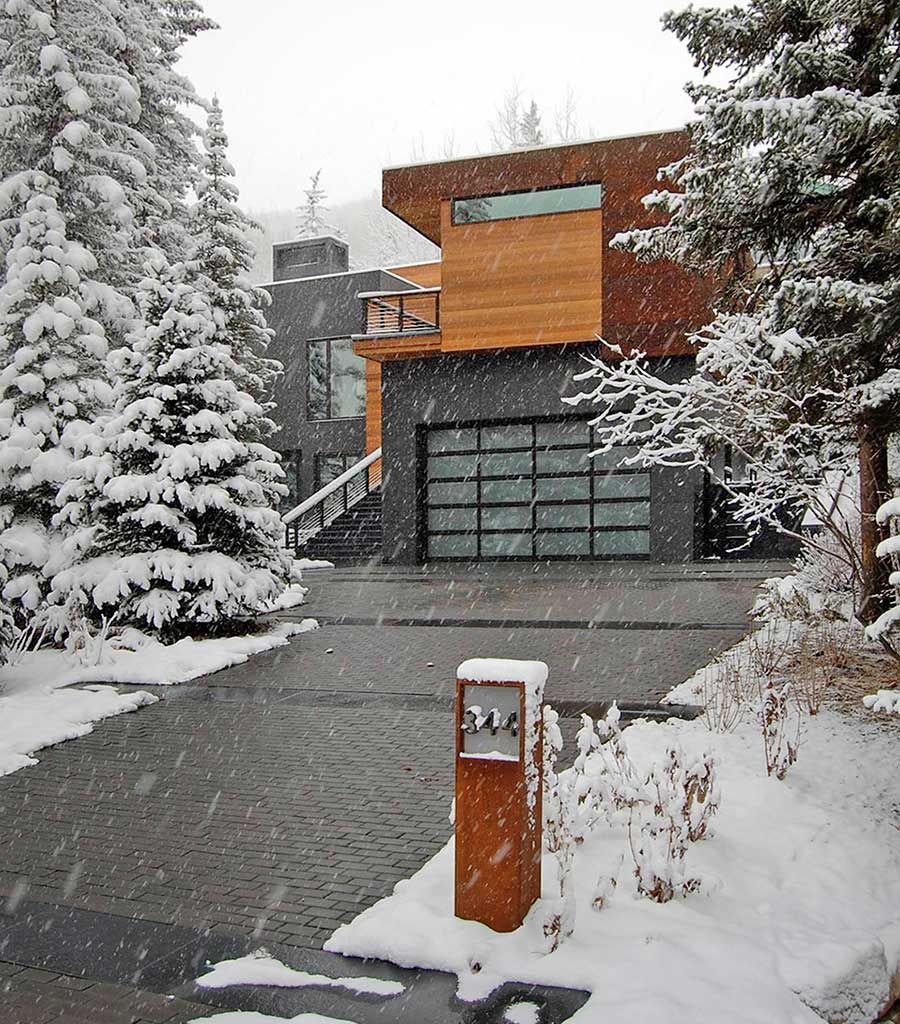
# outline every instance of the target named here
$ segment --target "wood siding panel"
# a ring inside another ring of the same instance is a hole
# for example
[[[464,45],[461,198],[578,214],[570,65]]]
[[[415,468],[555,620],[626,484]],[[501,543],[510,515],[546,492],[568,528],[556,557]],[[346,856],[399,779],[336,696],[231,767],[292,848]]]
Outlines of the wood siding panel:
[[[603,215],[593,210],[452,226],[449,200],[442,203],[443,279],[441,298],[441,346],[443,351],[465,351],[589,341],[601,331]]]
[[[380,447],[382,442],[382,371],[380,362],[367,359],[365,367],[365,404],[366,426],[366,454],[370,453]]]
[[[388,268],[388,272],[394,274],[423,288],[440,287],[442,282],[441,277],[442,266],[440,261],[435,262]]]

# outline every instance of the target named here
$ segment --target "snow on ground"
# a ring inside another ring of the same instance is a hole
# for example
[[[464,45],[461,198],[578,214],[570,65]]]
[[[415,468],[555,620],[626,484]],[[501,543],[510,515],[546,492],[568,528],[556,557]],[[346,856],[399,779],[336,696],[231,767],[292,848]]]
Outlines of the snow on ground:
[[[261,606],[260,610],[265,613],[269,613],[289,609],[300,605],[304,603],[308,589],[297,583],[293,583],[288,586],[276,599]]]
[[[326,975],[314,974],[292,968],[273,957],[264,950],[259,950],[247,956],[221,961],[212,966],[208,973],[197,979],[196,983],[199,987],[216,989],[239,985],[260,985],[292,988],[309,986],[343,988],[358,993],[385,997],[397,995],[405,991],[405,986],[400,982],[368,977],[346,977],[332,978]]]
[[[336,931],[324,948],[349,955],[381,958],[409,967],[433,968],[457,973],[461,998],[477,999],[507,980],[590,990],[591,998],[572,1019],[573,1024],[695,1023],[699,1020],[749,1024],[812,1024],[823,1021],[871,1022],[887,1004],[891,977],[900,962],[900,840],[896,734],[871,723],[824,711],[807,720],[798,762],[783,782],[766,776],[761,734],[750,719],[729,734],[710,733],[702,722],[634,723],[624,734],[631,757],[640,767],[662,758],[669,744],[679,742],[688,756],[710,750],[717,760],[722,800],[709,837],[690,846],[687,875],[702,879],[701,891],[662,905],[637,897],[626,827],[599,826],[577,850],[574,871],[577,911],[575,933],[553,953],[543,955],[542,900],[519,930],[505,935],[453,916],[453,841],[391,895]],[[599,913],[590,906],[599,878],[616,873],[619,886]],[[546,854],[543,865],[543,900],[556,896],[556,861]]]
[[[73,684],[98,683],[146,685],[166,685],[180,683],[247,661],[252,655],[288,644],[291,636],[319,628],[315,619],[305,619],[298,623],[280,623],[260,635],[200,640],[186,638],[169,646],[130,628],[104,646],[98,664],[83,665],[61,649],[44,649],[26,654],[17,665],[0,667],[0,776],[38,762],[30,755],[44,747],[91,732],[93,722],[155,702],[157,698],[143,691],[122,695],[110,686],[91,686],[85,689],[72,689]]]
[[[294,558],[294,567],[300,570],[307,569],[314,569],[333,568],[336,566],[333,562],[326,560],[303,558]]]
[[[56,690],[48,685],[7,697],[0,696],[0,777],[38,762],[31,754],[41,748],[85,735],[92,731],[94,722],[154,703],[158,698],[144,691],[122,694],[107,686],[95,686],[82,690]]]

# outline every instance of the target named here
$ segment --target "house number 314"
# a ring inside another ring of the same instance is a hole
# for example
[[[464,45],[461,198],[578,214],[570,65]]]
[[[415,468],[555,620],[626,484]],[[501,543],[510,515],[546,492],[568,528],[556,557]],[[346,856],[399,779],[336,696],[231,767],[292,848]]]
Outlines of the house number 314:
[[[493,708],[484,713],[481,706],[473,704],[466,708],[463,717],[462,731],[467,734],[474,735],[487,728],[491,735],[496,735],[499,730],[506,730],[514,737],[518,735],[518,716],[515,711],[511,712],[504,718],[498,708]]]

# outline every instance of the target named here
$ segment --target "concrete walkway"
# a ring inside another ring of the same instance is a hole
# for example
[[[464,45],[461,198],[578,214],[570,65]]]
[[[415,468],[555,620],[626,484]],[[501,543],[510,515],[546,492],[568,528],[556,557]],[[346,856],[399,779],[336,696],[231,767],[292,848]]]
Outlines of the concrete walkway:
[[[318,616],[323,628],[245,664],[180,687],[158,688],[160,704],[101,723],[90,736],[40,752],[40,764],[0,780],[0,887],[9,917],[0,919],[0,956],[16,993],[17,1023],[74,1019],[87,998],[74,982],[125,986],[119,1005],[85,1017],[91,1021],[186,1020],[208,996],[184,987],[225,939],[237,950],[273,943],[302,959],[316,954],[332,930],[390,891],[448,839],[453,767],[451,705],[456,664],[470,656],[541,658],[551,666],[547,697],[570,716],[613,699],[651,702],[744,634],[755,585],[778,566],[720,564],[672,568],[642,565],[491,566],[469,570],[343,569],[308,572],[309,604],[280,617]],[[175,928],[191,934],[195,958],[154,972],[111,967],[99,952],[103,934],[153,926],[157,948],[187,943]],[[40,923],[48,909],[71,911],[99,939],[76,961],[48,941]],[[176,992],[187,1001],[165,1018],[151,994]],[[312,1004],[294,992],[294,1014]],[[53,998],[36,995],[40,985],[50,985]],[[547,1018],[564,1020],[561,1004]],[[45,973],[22,977],[23,968]]]

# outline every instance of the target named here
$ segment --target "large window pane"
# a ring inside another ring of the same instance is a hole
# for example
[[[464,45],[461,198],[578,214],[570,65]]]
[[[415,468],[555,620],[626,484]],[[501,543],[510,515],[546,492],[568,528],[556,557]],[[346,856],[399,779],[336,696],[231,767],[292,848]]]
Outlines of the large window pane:
[[[452,429],[433,430],[428,432],[428,452],[439,452],[457,450],[473,450],[477,448],[477,430],[473,428],[457,428]]]
[[[474,531],[477,527],[477,512],[476,507],[470,508],[446,508],[430,509],[428,515],[428,526],[430,530],[437,531],[462,530],[470,530]]]
[[[340,418],[362,416],[365,412],[365,360],[354,353],[350,339],[331,341],[331,388],[332,392],[331,413],[332,418]]]
[[[498,476],[505,475],[512,476],[521,475],[530,477],[532,465],[531,450],[521,452],[505,452],[487,453],[482,456],[482,476]]]
[[[567,186],[531,191],[454,200],[452,204],[452,219],[454,224],[468,223],[569,212],[579,210],[598,209],[601,204],[601,186],[597,184]]]
[[[308,347],[309,381],[308,392],[308,420],[314,420],[329,419],[329,402],[327,369],[328,349],[328,342],[309,342]]]
[[[590,480],[586,477],[541,478],[536,480],[536,497],[538,501],[583,500],[590,500]]]
[[[590,534],[586,532],[570,533],[547,533],[539,532],[536,539],[536,555],[547,557],[551,556],[566,557],[590,555]]]
[[[588,503],[581,505],[553,505],[536,507],[536,523],[538,527],[550,528],[557,527],[582,527],[586,528],[590,526],[590,507]]]
[[[598,526],[628,526],[649,525],[650,502],[624,502],[596,504],[594,510],[594,523]]]
[[[580,450],[572,449],[573,450],[540,451],[536,452],[536,472],[541,475],[564,472],[584,472],[590,470],[590,463],[587,449]]]
[[[486,507],[482,509],[482,529],[488,530],[511,529],[529,529],[531,525],[531,507],[512,506],[490,508]]]
[[[475,557],[477,553],[477,536],[473,534],[459,534],[446,536],[430,535],[428,542],[429,556],[437,558],[460,558]]]
[[[524,502],[531,502],[531,478],[526,479],[482,481],[481,488],[481,501],[485,503]]]
[[[458,456],[429,456],[428,461],[428,478],[469,477],[476,475],[478,456],[473,454]]]
[[[428,490],[428,500],[431,505],[454,504],[475,504],[477,500],[477,482],[430,483]]]
[[[643,555],[649,553],[649,530],[615,530],[613,531],[594,531],[594,550],[596,555],[604,556],[619,555]]]
[[[607,475],[594,478],[594,495],[596,499],[639,497],[648,497],[650,493],[650,475],[646,473],[636,473],[632,474],[625,474]]]
[[[532,429],[530,425],[514,424],[495,426],[483,427],[481,433],[481,448],[487,449],[531,447],[532,441]]]
[[[531,533],[524,534],[482,534],[481,549],[482,556],[487,557],[529,556],[533,554]]]
[[[623,466],[623,460],[636,454],[638,449],[634,447],[627,447],[623,446],[614,448],[609,452],[595,455],[590,459],[595,471],[611,470],[620,468],[627,469],[643,469],[637,462],[628,466]]]
[[[536,441],[538,446],[575,445],[588,445],[590,441],[590,431],[586,421],[569,420],[561,422],[539,423],[536,427]]]

